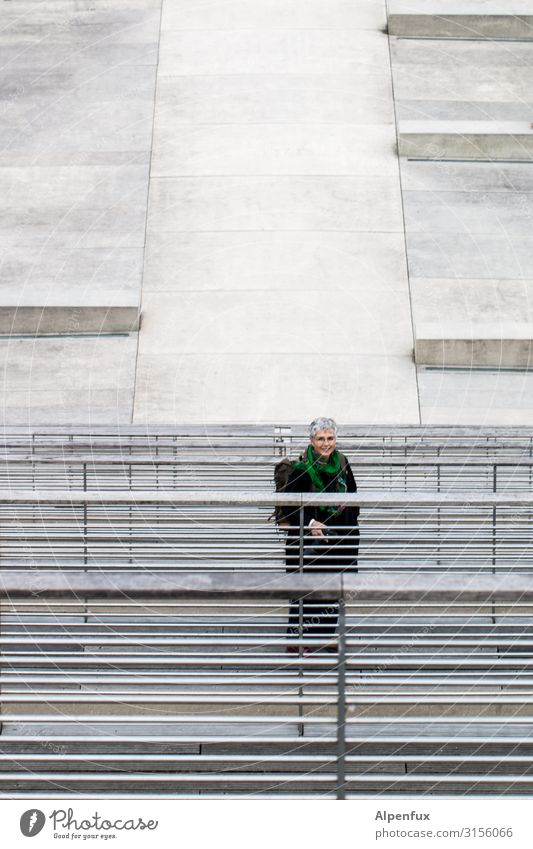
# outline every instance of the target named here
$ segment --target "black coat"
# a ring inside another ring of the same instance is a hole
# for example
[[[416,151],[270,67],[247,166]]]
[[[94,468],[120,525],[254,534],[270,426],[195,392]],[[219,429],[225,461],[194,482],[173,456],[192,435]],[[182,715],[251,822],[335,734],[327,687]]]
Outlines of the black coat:
[[[305,544],[303,566],[315,570],[338,571],[348,569],[352,572],[357,564],[359,535],[358,524],[359,508],[355,506],[341,506],[339,511],[332,515],[326,508],[316,505],[304,507]],[[299,568],[300,562],[299,535],[299,507],[289,507],[284,509],[284,518],[289,525],[287,543],[286,561],[289,571]],[[310,493],[315,491],[310,477],[306,471],[292,470],[286,488],[285,493]],[[327,533],[327,542],[318,537],[312,536],[308,527],[312,518],[330,527]],[[354,493],[358,490],[351,468],[348,462],[345,469],[347,492]],[[336,476],[324,474],[326,481],[325,492],[336,493]]]

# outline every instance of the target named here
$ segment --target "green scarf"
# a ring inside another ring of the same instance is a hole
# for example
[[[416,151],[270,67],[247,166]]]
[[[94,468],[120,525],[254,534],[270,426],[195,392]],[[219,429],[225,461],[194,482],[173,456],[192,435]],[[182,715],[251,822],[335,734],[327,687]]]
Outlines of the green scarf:
[[[341,470],[341,462],[339,452],[335,449],[327,462],[321,461],[319,457],[315,454],[310,444],[302,460],[294,464],[295,469],[302,472],[307,472],[316,491],[321,492],[325,491],[328,481],[324,479],[323,474],[332,475],[336,476],[336,485],[335,492],[347,492],[347,486],[345,477]],[[339,512],[339,508],[333,506],[324,508],[329,514],[334,515]]]

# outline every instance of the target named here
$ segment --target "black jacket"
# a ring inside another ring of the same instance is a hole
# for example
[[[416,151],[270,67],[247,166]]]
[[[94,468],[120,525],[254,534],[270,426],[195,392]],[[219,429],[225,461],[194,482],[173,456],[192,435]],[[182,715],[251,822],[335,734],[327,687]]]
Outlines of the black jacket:
[[[311,569],[319,571],[328,570],[357,571],[358,548],[359,538],[358,522],[359,508],[355,506],[341,507],[339,512],[332,514],[326,509],[318,506],[304,506],[304,538],[303,561],[300,563],[299,522],[299,507],[285,507],[285,519],[289,524],[286,546],[286,564],[288,571],[297,571],[301,565],[305,569]],[[284,492],[297,493],[314,492],[312,482],[307,472],[293,470]],[[329,526],[337,526],[327,533],[327,541],[311,535],[308,526],[312,518]],[[355,480],[349,464],[345,468],[347,492],[352,493],[357,491]],[[336,475],[325,476],[329,478],[324,491],[336,493]]]
[[[313,518],[327,525],[341,526],[338,532],[342,532],[342,526],[346,526],[349,534],[349,528],[357,526],[360,507],[354,506],[341,507],[340,512],[333,515],[326,509],[319,506],[305,506],[304,511],[304,523],[306,527]],[[306,471],[292,470],[285,491],[287,493],[309,493],[314,491],[311,479]],[[286,521],[292,526],[298,528],[299,524],[299,507],[287,507],[284,512]],[[347,493],[354,493],[358,490],[349,462],[345,469],[347,489]],[[336,476],[324,474],[327,481],[325,492],[336,493]]]

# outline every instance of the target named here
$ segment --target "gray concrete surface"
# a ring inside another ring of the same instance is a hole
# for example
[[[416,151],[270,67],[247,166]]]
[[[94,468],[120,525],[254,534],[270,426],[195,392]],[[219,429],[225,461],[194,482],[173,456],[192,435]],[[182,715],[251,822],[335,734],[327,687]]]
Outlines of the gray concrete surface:
[[[455,281],[504,281],[529,280],[533,251],[529,225],[533,180],[533,169],[530,164],[418,162],[402,161],[402,181],[406,214],[409,223],[406,232],[414,312],[428,292],[421,292],[416,280],[437,280],[440,287],[450,286]],[[446,309],[456,310],[450,298],[446,297]],[[528,292],[526,288],[521,296],[524,307]],[[473,314],[470,307],[468,314],[470,319]],[[460,299],[464,306],[464,294]]]
[[[146,298],[153,292],[214,292],[231,290],[233,298],[237,292],[254,290],[269,292],[273,303],[278,305],[284,293],[332,290],[356,293],[372,290],[395,291],[405,272],[405,245],[403,233],[362,233],[331,231],[313,232],[267,231],[258,231],[165,233],[153,234],[147,246],[143,292]],[[309,289],[312,275],[313,289]]]
[[[533,209],[533,193],[504,192],[452,191],[406,191],[404,195],[406,226],[411,233],[455,233],[473,236],[494,234],[501,235],[511,234],[515,237],[527,238],[530,232]]]
[[[527,42],[506,42],[432,39],[413,39],[391,38],[391,52],[393,63],[395,97],[397,104],[407,100],[528,104],[531,99],[533,43]],[[524,121],[530,116],[524,115]]]
[[[215,4],[165,1],[163,5],[143,297],[134,422],[271,421],[314,416],[317,409],[331,409],[342,420],[418,422],[417,398],[392,95],[388,39],[384,34],[385,4],[379,0],[351,4],[346,2],[260,0],[252,4],[239,0]]]
[[[488,121],[511,122],[528,122],[533,114],[533,104],[530,98],[520,101],[506,101],[502,93],[502,101],[480,100],[429,100],[405,98],[397,103],[397,116],[399,120],[448,121]]]
[[[281,29],[335,29],[378,30],[386,25],[385,5],[379,0],[358,0],[357,5],[350,0],[300,0],[292,0],[291,4],[282,0],[263,0],[253,3],[248,0],[179,0],[179,2],[167,3],[163,9],[163,27],[169,31],[192,30],[272,30],[274,24]]]
[[[480,233],[420,232],[407,232],[407,241],[410,270],[414,277],[490,279],[494,278],[531,279],[531,263],[533,259],[533,245],[521,235],[517,236],[507,230],[503,232],[487,234]]]
[[[404,357],[365,355],[333,355],[319,351],[314,354],[299,355],[252,353],[241,354],[207,353],[180,355],[143,354],[137,368],[135,422],[189,422],[202,424],[217,421],[228,424],[235,422],[276,422],[276,415],[289,422],[297,412],[303,421],[311,421],[324,406],[338,421],[399,423],[410,424],[418,419],[416,386],[414,382],[411,350]]]
[[[131,311],[139,310],[155,78],[159,36],[160,0],[136,0],[94,4],[72,0],[35,3],[22,0],[3,4],[0,41],[3,65],[1,89],[2,123],[0,131],[0,238],[2,242],[0,305],[3,309],[0,332],[30,333],[41,332],[59,333],[126,330],[132,328]],[[71,318],[72,309],[77,312],[73,326]],[[104,310],[98,317],[95,306]],[[16,315],[9,307],[18,306]]]
[[[458,322],[467,323],[473,333],[485,324],[494,324],[500,322],[505,325],[512,323],[525,323],[533,326],[533,301],[531,297],[533,281],[529,279],[519,280],[498,279],[416,278],[410,280],[415,327],[425,323],[442,323],[456,326]]]
[[[533,39],[533,13],[529,0],[509,0],[505,4],[494,0],[456,0],[452,3],[447,0],[388,0],[388,30],[391,35],[413,37],[463,38],[470,39],[480,38],[501,39]]]
[[[533,371],[517,371],[497,368],[491,369],[475,370],[465,367],[458,369],[418,369],[418,375],[422,423],[430,425],[446,424],[469,425],[495,425],[502,426],[533,425]]]
[[[0,375],[2,424],[34,426],[44,424],[55,425],[66,424],[125,424],[131,421],[135,372],[136,336],[97,336],[92,337],[20,338],[0,339]]]
[[[533,302],[531,296],[532,280],[482,279],[429,279],[411,278],[411,287],[415,332],[415,355],[417,364],[444,367],[462,366],[476,368],[483,367],[525,369],[533,366]]]
[[[421,416],[426,423],[459,423],[516,424],[530,420],[531,382],[525,379],[519,399],[516,394],[514,369],[529,369],[533,326],[530,302],[531,216],[533,169],[530,162],[533,143],[526,89],[533,45],[523,42],[462,41],[411,39],[391,40],[400,152],[414,159],[401,158],[402,192],[405,220]],[[492,379],[507,400],[509,410],[499,403],[494,410],[494,399],[488,388]],[[456,390],[457,407],[450,400]],[[464,376],[472,369],[471,382]]]
[[[488,158],[496,155],[531,155],[532,46],[527,39],[387,38],[384,0],[296,0],[288,5],[280,0],[140,0],[107,2],[18,0],[17,5],[5,3],[0,43],[3,58],[0,193],[3,282],[0,287],[0,332],[4,334],[64,333],[77,338],[61,339],[3,339],[7,420],[53,422],[57,402],[57,422],[125,420],[132,409],[136,378],[134,420],[139,423],[304,420],[327,408],[343,421],[416,423],[423,416],[443,415],[431,371],[415,373],[412,326],[437,325],[443,339],[461,322],[483,341],[494,323],[530,323],[532,167],[522,162],[437,162],[443,131],[456,156],[465,157],[466,130],[482,127]],[[492,0],[457,0],[445,16],[472,14],[480,23],[522,26],[531,9],[525,0],[503,10]],[[395,109],[398,120],[423,123],[430,162],[401,160],[402,196],[396,150]],[[436,0],[391,1],[389,13],[441,16]],[[136,338],[112,335],[135,327],[143,271],[143,316],[136,367]],[[484,388],[467,404],[479,411],[489,396]],[[99,360],[98,397],[87,390]],[[525,389],[514,418],[532,406]],[[99,348],[90,333],[110,332]],[[116,382],[118,370],[126,375],[121,389]]]
[[[416,364],[451,368],[455,367],[530,368],[531,341],[533,337],[533,317],[528,253],[531,249],[531,183],[533,171],[530,165],[458,164],[410,162],[403,167],[404,204],[415,337]],[[424,392],[419,381],[422,415],[424,421]],[[500,419],[493,416],[486,421],[493,424]],[[450,409],[448,422],[453,423],[453,413]],[[429,418],[431,423],[445,420]]]

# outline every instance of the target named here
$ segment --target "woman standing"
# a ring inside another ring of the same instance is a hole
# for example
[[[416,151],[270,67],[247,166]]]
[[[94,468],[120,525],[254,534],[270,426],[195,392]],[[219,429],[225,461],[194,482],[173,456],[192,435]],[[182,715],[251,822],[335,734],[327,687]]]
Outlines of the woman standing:
[[[304,545],[303,570],[318,573],[345,571],[356,572],[359,538],[358,521],[359,507],[345,505],[332,506],[305,506],[304,511]],[[317,418],[310,425],[310,444],[298,462],[294,463],[285,491],[289,493],[353,493],[357,491],[356,483],[348,461],[336,448],[337,436],[337,426],[334,420],[329,418]],[[309,603],[303,602],[302,636],[332,638],[336,629],[338,614],[338,604],[317,600]],[[288,525],[288,533],[286,547],[286,563],[288,571],[300,571],[299,520],[299,508],[286,508],[285,519]],[[300,629],[300,599],[291,600],[288,633],[290,637],[298,636]],[[298,652],[298,646],[288,645],[288,652]]]

